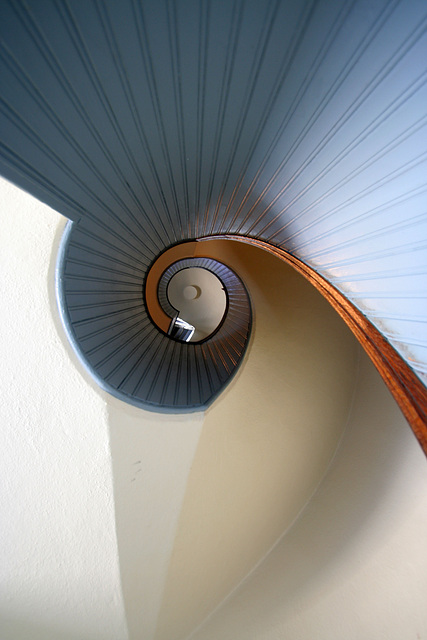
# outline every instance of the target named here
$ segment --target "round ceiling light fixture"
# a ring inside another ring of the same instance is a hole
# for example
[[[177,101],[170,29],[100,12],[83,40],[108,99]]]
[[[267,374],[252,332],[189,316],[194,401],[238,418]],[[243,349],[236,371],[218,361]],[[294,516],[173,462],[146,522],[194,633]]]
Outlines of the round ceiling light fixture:
[[[195,328],[188,340],[194,342],[203,340],[214,333],[221,324],[227,309],[227,294],[223,283],[211,270],[197,266],[189,266],[181,269],[171,277],[167,286],[166,294],[172,307],[177,310],[178,318]]]

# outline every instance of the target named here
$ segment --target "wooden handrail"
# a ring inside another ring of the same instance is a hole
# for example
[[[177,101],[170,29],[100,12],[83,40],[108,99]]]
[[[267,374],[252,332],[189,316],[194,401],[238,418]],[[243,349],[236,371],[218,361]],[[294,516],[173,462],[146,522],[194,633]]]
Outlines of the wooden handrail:
[[[321,293],[347,324],[374,364],[394,397],[418,440],[425,454],[427,455],[427,389],[415,373],[395,349],[365,315],[326,279],[305,263],[291,254],[266,242],[252,238],[230,234],[211,236],[197,240],[206,244],[211,240],[232,240],[252,245],[269,252],[294,268],[302,275]]]

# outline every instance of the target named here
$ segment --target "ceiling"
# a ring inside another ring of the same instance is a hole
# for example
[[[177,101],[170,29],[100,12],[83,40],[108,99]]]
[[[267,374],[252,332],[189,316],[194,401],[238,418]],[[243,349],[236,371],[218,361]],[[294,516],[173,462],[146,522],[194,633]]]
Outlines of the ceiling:
[[[41,3],[3,2],[0,8],[2,39],[0,62],[3,91],[1,106],[1,173],[78,224],[90,243],[108,239],[116,248],[128,244],[148,263],[163,249],[180,240],[225,232],[259,238],[288,250],[322,274],[368,316],[422,379],[427,370],[426,315],[426,101],[427,13],[423,1],[288,1],[176,2],[46,2]]]

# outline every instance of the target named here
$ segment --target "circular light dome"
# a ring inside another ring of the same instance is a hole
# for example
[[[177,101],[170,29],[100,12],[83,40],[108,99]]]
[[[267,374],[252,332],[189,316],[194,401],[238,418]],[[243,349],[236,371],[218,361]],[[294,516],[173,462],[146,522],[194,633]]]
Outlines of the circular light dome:
[[[184,289],[182,293],[185,300],[193,300],[197,298],[201,295],[201,290],[195,285],[189,285],[184,288]]]
[[[195,342],[205,339],[215,331],[222,321],[227,307],[227,296],[222,282],[216,275],[207,269],[199,267],[189,267],[179,271],[170,279],[167,289],[167,296],[170,303],[178,312],[178,317],[194,327],[194,332],[188,341]]]

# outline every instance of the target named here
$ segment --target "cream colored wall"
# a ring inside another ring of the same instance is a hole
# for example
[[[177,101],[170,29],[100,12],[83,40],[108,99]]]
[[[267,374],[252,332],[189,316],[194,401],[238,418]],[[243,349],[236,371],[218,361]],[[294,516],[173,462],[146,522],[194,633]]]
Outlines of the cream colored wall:
[[[362,352],[361,369],[352,416],[339,451],[323,483],[299,519],[263,563],[205,624],[198,632],[191,636],[192,640],[234,640],[239,637],[248,640],[306,640],[311,637],[320,640],[384,640],[419,640],[427,637],[427,465],[423,453],[384,384],[366,356]]]
[[[63,217],[5,181],[0,180],[0,196],[2,205],[0,254],[1,274],[1,369],[0,492],[1,554],[0,583],[0,640],[126,640],[129,636],[146,640],[153,637],[178,516],[191,463],[203,421],[203,413],[180,416],[157,414],[128,406],[100,390],[90,378],[69,345],[59,319],[54,292],[54,272],[58,246],[65,222]]]
[[[151,640],[154,636],[179,515],[191,466],[203,423],[203,413],[184,415],[157,414],[132,407],[112,398],[108,403],[111,451],[114,479],[114,496],[118,545],[124,600],[131,640]]]
[[[291,268],[262,250],[235,242],[224,241],[210,244],[209,250],[234,269],[248,287],[254,310],[254,328],[249,352],[237,376],[207,413],[191,470],[179,522],[156,636],[157,640],[177,640],[186,637],[246,576],[265,555],[297,516],[321,480],[340,439],[349,413],[356,376],[358,345],[344,324],[316,290]]]
[[[115,526],[108,421],[105,400],[78,371],[65,348],[52,315],[55,310],[52,249],[56,255],[57,234],[65,223],[61,216],[6,182],[1,180],[1,312],[1,439],[0,490],[1,502],[0,637],[5,640],[45,640],[49,638],[69,640],[126,640],[127,632],[120,583]]]
[[[1,185],[1,352],[1,477],[1,567],[0,638],[10,639],[124,640],[127,634],[120,584],[114,521],[110,447],[106,405],[100,394],[80,375],[67,353],[52,316],[54,297],[51,255],[64,220],[58,214],[2,180]]]

